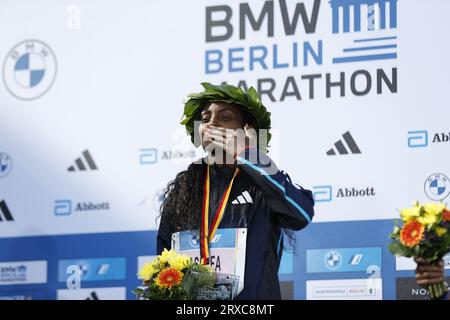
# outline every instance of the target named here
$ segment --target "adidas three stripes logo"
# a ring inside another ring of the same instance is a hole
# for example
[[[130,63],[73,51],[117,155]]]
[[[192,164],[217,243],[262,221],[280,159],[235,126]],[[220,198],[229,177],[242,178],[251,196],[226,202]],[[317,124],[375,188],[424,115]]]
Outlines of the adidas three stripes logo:
[[[80,171],[92,170],[96,170],[98,169],[89,151],[90,150],[86,150],[82,153],[82,157],[79,158],[75,160],[75,164],[69,167],[67,170],[71,172],[75,171],[78,169]]]
[[[336,151],[337,151],[339,155],[344,155],[349,154],[348,148],[350,149],[350,153],[355,154],[360,154],[361,152],[358,146],[350,133],[351,132],[347,132],[342,135],[343,139],[338,141],[334,144],[335,148],[330,149],[326,154],[330,156],[336,155]],[[347,149],[345,145],[345,143],[347,145]]]
[[[232,201],[232,204],[240,204],[253,203],[253,199],[252,198],[248,192],[249,191],[243,191],[237,198]]]
[[[9,209],[4,200],[0,201],[0,222],[3,221],[14,221],[14,219]]]

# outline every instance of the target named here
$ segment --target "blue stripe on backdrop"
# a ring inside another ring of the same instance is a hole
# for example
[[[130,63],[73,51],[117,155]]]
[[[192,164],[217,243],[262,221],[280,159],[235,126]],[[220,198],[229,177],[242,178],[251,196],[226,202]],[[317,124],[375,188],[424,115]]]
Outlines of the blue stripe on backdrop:
[[[296,240],[299,245],[296,253],[294,270],[297,278],[294,293],[294,299],[306,299],[306,280],[313,280],[338,279],[364,279],[369,278],[370,274],[363,272],[341,272],[319,273],[306,273],[306,251],[310,249],[332,249],[349,248],[378,247],[382,247],[382,257],[381,276],[383,280],[383,299],[395,299],[395,279],[396,275],[395,266],[395,257],[391,255],[387,248],[389,241],[388,235],[392,232],[393,224],[393,220],[377,220],[375,221],[357,221],[322,223],[312,223],[305,229],[297,233],[297,239]],[[411,277],[412,271],[406,273]]]
[[[0,239],[0,263],[8,261],[48,260],[48,284],[0,285],[0,299],[4,296],[18,296],[23,295],[41,299],[56,299],[56,289],[66,289],[66,282],[58,282],[58,260],[76,259],[126,258],[126,279],[122,280],[88,281],[80,284],[82,288],[126,287],[126,299],[135,299],[130,291],[140,284],[136,276],[138,256],[154,255],[156,251],[155,240],[157,231],[139,232],[109,233],[74,235],[9,238]],[[369,279],[370,273],[360,271],[348,272],[348,268],[333,272],[307,273],[306,266],[307,250],[318,249],[329,249],[335,253],[344,248],[355,248],[355,253],[351,263],[359,263],[363,257],[358,255],[358,248],[377,247],[381,248],[382,253],[380,270],[383,281],[383,299],[396,299],[395,286],[396,278],[407,277],[414,277],[414,271],[395,271],[395,258],[387,251],[388,235],[392,230],[393,220],[378,220],[374,221],[353,221],[347,222],[313,223],[303,230],[296,233],[296,251],[294,255],[284,252],[280,272],[280,282],[294,282],[293,299],[306,299],[306,280],[342,279]],[[108,273],[108,267],[101,264],[96,265],[100,270],[99,275]],[[285,236],[285,246],[289,252],[289,238]]]
[[[0,263],[7,261],[42,260],[48,260],[48,283],[44,285],[34,284],[0,286],[0,297],[5,291],[13,293],[27,291],[44,291],[46,299],[56,299],[56,289],[66,289],[66,282],[58,282],[58,261],[64,259],[113,258],[126,257],[126,280],[91,281],[81,284],[81,288],[94,287],[127,287],[126,299],[134,299],[131,290],[140,284],[136,276],[138,256],[154,255],[156,251],[156,231],[142,232],[110,233],[73,235],[12,238],[0,239]]]

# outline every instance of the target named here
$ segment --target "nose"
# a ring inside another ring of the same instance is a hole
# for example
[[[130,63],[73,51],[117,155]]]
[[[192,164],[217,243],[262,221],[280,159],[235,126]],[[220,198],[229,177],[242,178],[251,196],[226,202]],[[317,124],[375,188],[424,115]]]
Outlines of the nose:
[[[214,114],[212,114],[209,122],[209,125],[215,126],[219,126],[220,122],[219,124],[219,119],[218,115]]]

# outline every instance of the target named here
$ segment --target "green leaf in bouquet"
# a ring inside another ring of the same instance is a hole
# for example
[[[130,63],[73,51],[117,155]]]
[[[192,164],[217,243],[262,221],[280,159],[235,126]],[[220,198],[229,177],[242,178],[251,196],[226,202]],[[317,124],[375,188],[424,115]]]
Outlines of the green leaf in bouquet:
[[[414,256],[414,253],[412,249],[408,248],[397,241],[390,243],[388,246],[389,251],[393,254],[397,256],[411,257]]]
[[[193,291],[194,287],[195,274],[191,271],[193,270],[188,270],[185,275],[182,281],[182,287],[189,296],[191,296]]]
[[[393,234],[398,235],[400,232],[401,228],[397,225],[394,226]]]
[[[414,256],[421,256],[422,254],[422,250],[420,249],[424,248],[418,245],[416,246],[415,246],[412,248]]]
[[[133,290],[132,289],[132,293],[135,295],[140,296],[144,294],[145,290],[144,290],[140,288],[137,288]]]
[[[397,255],[404,255],[404,248],[400,243],[396,242],[393,242],[388,245],[389,252],[390,251],[392,254]]]
[[[216,276],[214,271],[208,266],[203,266],[203,265],[199,267],[199,272],[200,270],[199,276],[196,280],[196,285],[199,286],[212,286],[215,284],[216,280]]]

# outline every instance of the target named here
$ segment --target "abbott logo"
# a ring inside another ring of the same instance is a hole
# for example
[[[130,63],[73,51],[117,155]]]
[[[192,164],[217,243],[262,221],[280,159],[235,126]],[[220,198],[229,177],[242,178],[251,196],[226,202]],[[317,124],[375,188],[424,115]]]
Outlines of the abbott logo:
[[[14,221],[14,219],[5,201],[3,200],[1,201],[0,202],[0,222],[3,221]]]
[[[75,160],[75,164],[71,166],[67,169],[67,171],[72,172],[79,170],[77,171],[95,170],[99,170],[98,169],[88,149],[82,152],[82,157],[78,158]]]
[[[414,148],[427,147],[428,145],[428,133],[425,129],[420,131],[408,131],[408,147],[410,148]]]
[[[74,212],[99,211],[110,211],[110,206],[109,202],[101,202],[95,203],[90,201],[88,202],[76,202],[73,206],[71,200],[55,200],[54,213],[57,216],[66,216],[70,215]]]
[[[71,214],[72,212],[72,202],[69,200],[56,200],[54,204],[54,215],[59,216],[66,216]]]
[[[313,189],[313,197],[315,202],[328,202],[332,201],[332,186],[328,185],[324,186],[314,186]]]
[[[158,157],[158,150],[155,148],[148,148],[146,149],[140,149],[140,153],[139,160],[141,165],[144,165],[153,164],[157,163]]]
[[[345,155],[349,154],[348,148],[352,154],[360,154],[361,152],[358,146],[350,133],[351,132],[347,132],[342,135],[343,139],[338,141],[334,144],[335,148],[330,149],[325,153],[329,156],[333,156],[337,154],[341,155]],[[347,149],[345,145],[345,143],[347,145]]]

